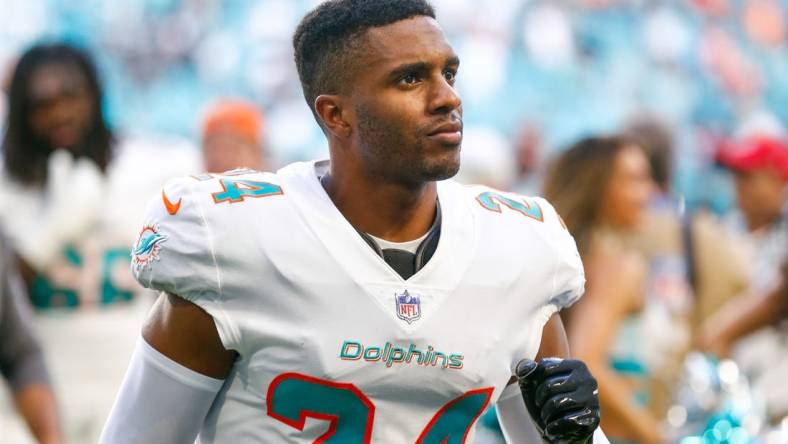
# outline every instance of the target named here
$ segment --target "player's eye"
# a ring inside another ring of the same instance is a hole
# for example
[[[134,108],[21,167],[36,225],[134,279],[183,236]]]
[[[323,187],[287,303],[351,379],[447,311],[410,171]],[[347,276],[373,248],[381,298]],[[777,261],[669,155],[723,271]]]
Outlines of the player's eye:
[[[416,74],[408,74],[404,76],[403,76],[399,83],[410,86],[414,85],[418,83],[420,79],[418,75]]]
[[[446,71],[445,69],[443,74],[445,79],[450,83],[454,83],[456,79],[457,72],[455,70],[447,69]]]

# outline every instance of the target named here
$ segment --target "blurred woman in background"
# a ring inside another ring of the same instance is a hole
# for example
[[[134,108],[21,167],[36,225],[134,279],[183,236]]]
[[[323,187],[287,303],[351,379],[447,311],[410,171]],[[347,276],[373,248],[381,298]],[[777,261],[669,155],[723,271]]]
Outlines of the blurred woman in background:
[[[641,147],[621,137],[595,137],[581,140],[560,156],[549,168],[545,179],[544,196],[554,205],[575,238],[586,269],[587,289],[585,296],[566,313],[565,320],[571,349],[574,356],[585,361],[598,380],[603,411],[602,427],[611,440],[618,442],[663,443],[658,420],[647,408],[650,367],[649,341],[640,318],[645,306],[644,286],[648,268],[645,258],[625,240],[639,227],[653,190],[648,160]]]

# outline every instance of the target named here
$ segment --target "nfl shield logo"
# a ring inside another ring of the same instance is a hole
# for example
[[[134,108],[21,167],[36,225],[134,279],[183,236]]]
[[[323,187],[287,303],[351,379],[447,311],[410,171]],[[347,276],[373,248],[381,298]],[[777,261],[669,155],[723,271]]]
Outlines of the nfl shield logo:
[[[409,324],[419,319],[421,315],[420,299],[418,295],[410,295],[406,289],[403,294],[395,294],[396,309],[397,317],[405,321]]]

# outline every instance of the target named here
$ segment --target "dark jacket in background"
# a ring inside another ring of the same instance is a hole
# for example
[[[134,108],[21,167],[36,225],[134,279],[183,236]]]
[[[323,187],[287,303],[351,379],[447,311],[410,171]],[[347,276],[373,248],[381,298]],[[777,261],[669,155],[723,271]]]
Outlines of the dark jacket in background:
[[[49,378],[44,361],[43,354],[32,327],[33,320],[24,285],[16,267],[16,262],[6,239],[0,236],[0,372],[7,380],[11,388],[15,392],[31,384],[40,383],[49,384]]]

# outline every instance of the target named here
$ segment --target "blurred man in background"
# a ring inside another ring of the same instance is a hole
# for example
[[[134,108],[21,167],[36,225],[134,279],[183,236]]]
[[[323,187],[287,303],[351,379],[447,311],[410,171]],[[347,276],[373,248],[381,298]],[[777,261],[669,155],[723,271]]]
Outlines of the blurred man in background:
[[[63,403],[67,438],[77,442],[95,441],[111,405],[114,390],[122,376],[125,358],[133,345],[133,338],[149,299],[134,297],[142,292],[131,276],[129,247],[137,230],[136,225],[148,198],[170,174],[193,174],[200,170],[195,152],[161,139],[116,134],[111,131],[104,113],[102,88],[94,62],[88,53],[74,46],[57,43],[35,45],[23,53],[14,67],[8,89],[8,112],[2,144],[3,164],[0,174],[0,222],[17,254],[30,298],[41,311],[37,321],[45,351],[49,354],[56,390]],[[86,366],[74,356],[101,357],[101,364]]]
[[[743,223],[752,244],[753,253],[752,262],[752,289],[761,291],[772,283],[777,275],[781,260],[788,245],[788,221],[786,213],[788,198],[788,139],[771,136],[754,136],[741,140],[732,141],[723,145],[717,154],[717,161],[733,173],[736,196],[736,203],[743,217]]]
[[[102,89],[94,63],[89,54],[78,48],[63,44],[41,44],[31,48],[22,55],[13,71],[9,88],[6,132],[2,143],[3,165],[0,182],[0,220],[19,254],[34,305],[41,307],[79,307],[130,300],[138,288],[128,273],[129,257],[128,245],[136,230],[136,219],[144,207],[147,193],[162,183],[170,172],[192,173],[200,168],[195,164],[196,156],[184,149],[168,149],[172,143],[120,136],[111,132],[104,116]]]
[[[270,170],[263,142],[263,115],[253,104],[239,100],[223,100],[210,107],[203,124],[202,133],[202,154],[205,171],[212,173],[220,173],[241,167],[261,171]]]
[[[51,387],[42,351],[33,332],[32,317],[22,280],[16,269],[16,259],[5,239],[0,235],[0,370],[10,386],[16,406],[36,440],[42,444],[58,444],[63,442],[63,436],[60,426],[60,421],[54,393]]]
[[[78,253],[70,249],[71,260],[63,254],[67,246],[86,233],[94,223],[100,210],[102,181],[111,157],[114,140],[102,116],[101,89],[93,63],[85,53],[67,45],[55,44],[35,46],[22,55],[12,75],[9,90],[9,109],[5,136],[2,141],[3,165],[1,180],[0,220],[20,255],[21,263],[35,303],[42,306],[57,305],[79,305],[75,290],[81,285],[77,262]]]
[[[737,315],[743,319],[735,322],[746,322],[752,311],[762,307],[778,307],[778,303],[755,303],[758,298],[779,299],[774,293],[780,279],[780,268],[788,250],[788,143],[784,137],[776,136],[755,135],[730,141],[722,145],[716,155],[717,161],[733,173],[737,206],[740,212],[744,244],[742,250],[747,254],[751,284],[741,295],[739,300],[733,301],[708,320],[704,326],[701,341],[706,347],[730,354],[752,378],[755,386],[762,390],[769,413],[773,415],[788,415],[788,389],[785,389],[784,376],[788,370],[788,353],[784,339],[784,334],[772,328],[752,329],[758,331],[746,337],[742,334],[737,336],[738,341],[730,340],[730,345],[737,341],[737,347],[714,346],[712,336],[731,336],[726,331],[734,321],[731,317],[734,311],[742,311]]]
[[[786,260],[782,268],[782,277],[764,294],[758,294],[740,298],[728,304],[720,310],[705,325],[700,338],[700,348],[721,358],[730,357],[731,350],[735,343],[746,336],[761,329],[771,326],[788,317],[788,260]]]

